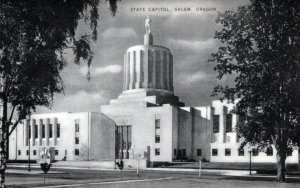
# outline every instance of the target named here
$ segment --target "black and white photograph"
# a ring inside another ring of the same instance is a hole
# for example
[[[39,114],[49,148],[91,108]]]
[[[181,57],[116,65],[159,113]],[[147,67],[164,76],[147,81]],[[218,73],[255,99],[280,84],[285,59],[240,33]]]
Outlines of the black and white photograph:
[[[74,0],[0,0],[0,188],[58,188],[71,187],[94,188],[251,188],[295,188],[300,187],[300,0]]]

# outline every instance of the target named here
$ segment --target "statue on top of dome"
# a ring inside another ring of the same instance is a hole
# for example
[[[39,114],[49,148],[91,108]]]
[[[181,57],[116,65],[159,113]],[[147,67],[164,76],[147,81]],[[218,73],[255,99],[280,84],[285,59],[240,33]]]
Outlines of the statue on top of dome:
[[[151,20],[148,15],[145,21],[145,25],[146,33],[148,33],[148,35],[151,31],[151,27],[150,22],[151,24]]]

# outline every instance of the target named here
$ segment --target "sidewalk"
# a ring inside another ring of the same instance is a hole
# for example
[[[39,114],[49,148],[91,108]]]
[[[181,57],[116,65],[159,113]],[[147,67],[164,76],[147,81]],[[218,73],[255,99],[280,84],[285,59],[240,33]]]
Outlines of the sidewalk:
[[[58,161],[60,162],[53,163],[51,168],[54,169],[71,169],[78,170],[82,169],[87,170],[96,170],[115,171],[114,165],[111,165],[111,163],[106,163],[109,165],[103,165],[103,162],[91,161]],[[208,169],[204,168],[206,169],[201,169],[201,174],[208,175],[214,175],[235,176],[249,176],[249,170],[241,169],[243,170],[235,169],[230,170],[226,169]],[[163,167],[165,168],[152,168],[140,169],[138,170],[156,171],[177,172],[189,172],[198,173],[200,169],[192,168],[167,168]],[[12,164],[8,164],[8,170],[10,168],[9,167],[20,168],[24,168],[24,173],[26,173],[25,171],[27,170],[28,164],[16,164],[18,163]],[[252,170],[251,173],[253,175],[262,175],[267,176],[265,175],[275,176],[275,174],[262,174],[256,170]],[[31,168],[40,170],[40,166],[37,164],[31,164]],[[126,167],[128,168],[123,170],[124,171],[136,171],[136,168],[130,167]],[[288,175],[292,176],[296,176],[300,177],[299,173],[288,172]]]
[[[234,176],[242,176],[249,175],[249,171],[243,170],[233,170],[215,169],[201,169],[201,174],[210,175],[217,175]],[[175,168],[147,168],[147,170],[160,171],[178,172],[199,172],[199,169],[193,169]],[[251,174],[257,174],[257,172],[255,171],[251,171]]]
[[[42,170],[39,169],[38,171],[37,167],[33,167],[35,168],[33,169],[30,171],[29,171],[26,169],[8,169],[7,168],[6,173],[11,174],[26,174],[30,175],[37,174],[44,174]],[[64,174],[64,172],[58,171],[50,171],[46,174]]]
[[[61,163],[53,163],[52,166],[53,169],[72,169],[76,170],[80,169],[89,170],[100,170],[111,171],[115,171],[115,169],[113,168],[104,168],[101,166],[97,166],[95,162],[91,163],[91,164],[74,161],[75,162],[71,162],[65,163],[67,162]],[[214,169],[201,169],[201,174],[210,175],[215,175],[236,176],[241,176],[248,175],[249,171],[247,170],[234,170]],[[177,172],[199,172],[199,169],[177,168],[148,168],[144,169],[139,170],[156,171]],[[9,164],[8,167],[25,168],[24,173],[29,172],[25,169],[27,169],[28,165],[22,164]],[[31,164],[31,168],[36,169],[40,169],[39,165],[37,164],[33,164],[32,166]],[[136,168],[129,168],[131,169],[126,169],[122,171],[136,171]],[[256,174],[258,172],[254,171],[250,171],[252,172],[252,174]]]

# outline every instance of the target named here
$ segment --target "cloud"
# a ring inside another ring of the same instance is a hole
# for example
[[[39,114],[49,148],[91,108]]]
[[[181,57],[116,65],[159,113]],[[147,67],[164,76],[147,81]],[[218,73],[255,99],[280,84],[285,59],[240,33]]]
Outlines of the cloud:
[[[187,83],[189,84],[201,81],[207,79],[209,79],[210,75],[205,72],[201,71],[198,71],[198,72],[191,74],[183,74],[180,76],[179,77],[181,81],[182,82],[186,84]]]
[[[109,100],[106,96],[105,92],[92,92],[90,93],[83,90],[82,90],[70,95],[59,97],[61,96],[58,96],[53,109],[55,111],[70,111],[74,112],[87,111],[100,111],[100,105],[105,103]]]
[[[120,65],[109,65],[102,67],[97,67],[95,68],[91,67],[90,69],[92,77],[93,76],[98,76],[109,73],[112,74],[117,74],[121,72],[122,68]],[[89,67],[85,66],[79,69],[80,74],[84,75],[85,76],[87,74],[88,68]]]
[[[196,51],[207,49],[211,49],[215,47],[216,46],[216,42],[215,39],[210,38],[205,40],[199,41],[179,40],[181,39],[176,40],[176,39],[169,38],[167,41],[170,46],[172,46],[184,49],[188,49]]]
[[[121,27],[119,28],[115,27],[111,27],[107,29],[102,33],[102,37],[105,39],[109,39],[122,38],[137,38],[137,34],[136,34],[135,30],[129,27]]]

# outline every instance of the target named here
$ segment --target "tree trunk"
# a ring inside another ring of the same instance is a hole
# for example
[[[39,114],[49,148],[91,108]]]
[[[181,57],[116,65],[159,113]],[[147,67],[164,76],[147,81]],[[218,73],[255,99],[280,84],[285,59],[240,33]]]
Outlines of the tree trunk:
[[[7,123],[7,102],[4,98],[3,100],[3,113],[0,131],[0,139],[1,137],[0,146],[0,155],[1,159],[0,170],[0,184],[1,188],[5,188],[5,178],[6,164],[8,156],[7,157],[8,145],[8,137],[9,131]]]
[[[1,188],[5,188],[6,187],[5,184],[5,176],[7,175],[5,175],[7,159],[8,158],[7,155],[8,146],[7,143],[8,145],[7,139],[8,141],[8,132],[6,128],[2,127],[2,138],[0,146],[1,148],[0,147],[1,153],[1,159],[0,174],[1,172],[0,180],[0,184]]]
[[[286,174],[285,162],[286,158],[286,153],[278,151],[277,152],[277,181],[281,182],[285,182],[286,180],[285,174]]]
[[[0,169],[1,175],[1,188],[5,188],[6,187],[5,184],[5,177],[6,163],[6,159],[2,160],[1,161],[1,171]]]

